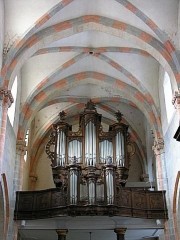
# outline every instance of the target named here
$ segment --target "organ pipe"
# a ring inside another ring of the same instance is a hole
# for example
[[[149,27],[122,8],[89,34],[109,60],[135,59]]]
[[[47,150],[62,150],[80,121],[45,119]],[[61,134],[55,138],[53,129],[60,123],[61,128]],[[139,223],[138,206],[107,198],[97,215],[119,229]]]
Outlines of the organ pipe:
[[[78,171],[76,167],[70,167],[70,171],[69,169],[70,175],[70,187],[69,185],[70,189],[70,204],[75,205],[77,204],[78,194]]]
[[[89,202],[90,206],[91,205],[95,204],[96,195],[95,190],[96,189],[95,186],[95,180],[93,178],[89,178],[88,183],[88,196],[89,200],[88,198]]]
[[[70,163],[72,161],[75,156],[76,158],[78,163],[80,163],[82,158],[82,143],[80,141],[76,140],[73,140],[69,142],[68,149],[68,159]]]
[[[57,158],[57,166],[64,166],[65,164],[65,159],[66,151],[65,153],[66,145],[66,140],[65,133],[61,130],[58,129],[57,134],[57,146],[56,150]]]
[[[115,139],[116,145],[116,160],[117,166],[124,167],[124,137],[122,133],[120,132],[119,131],[116,135]]]
[[[87,166],[95,166],[96,162],[96,129],[93,123],[91,121],[86,125],[85,134],[85,154],[86,162]]]
[[[99,145],[100,151],[99,150],[100,154],[100,162],[103,163],[107,163],[107,161],[109,157],[113,158],[113,147],[112,142],[111,142],[107,140],[103,140],[105,141],[101,141]]]
[[[114,202],[114,183],[113,168],[111,167],[106,167],[106,184],[107,200],[107,204],[113,204]]]

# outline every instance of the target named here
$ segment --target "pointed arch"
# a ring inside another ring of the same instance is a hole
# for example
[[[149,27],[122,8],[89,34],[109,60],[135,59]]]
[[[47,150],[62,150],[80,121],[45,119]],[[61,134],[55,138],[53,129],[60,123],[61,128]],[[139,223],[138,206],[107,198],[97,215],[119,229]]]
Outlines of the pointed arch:
[[[150,46],[146,50],[160,62],[160,64],[164,66],[167,72],[172,72],[177,82],[173,82],[173,86],[174,84],[180,85],[180,76],[176,61],[169,51],[165,47],[162,43],[149,34],[137,28],[123,22],[96,15],[88,15],[62,22],[47,28],[41,31],[36,33],[27,40],[24,39],[24,43],[15,56],[7,63],[5,65],[2,70],[1,75],[2,80],[3,84],[7,87],[12,79],[13,75],[16,74],[15,71],[20,68],[25,61],[37,51],[45,46],[45,42],[48,43],[52,42],[55,36],[59,35],[59,38],[63,38],[73,34],[85,31],[82,27],[86,27],[86,31],[89,30],[97,30],[97,26],[96,28],[95,25],[104,26],[101,30],[112,35],[110,28],[116,29],[118,38],[122,31],[123,32],[133,37],[142,41],[145,45]],[[152,51],[153,48],[156,51]]]

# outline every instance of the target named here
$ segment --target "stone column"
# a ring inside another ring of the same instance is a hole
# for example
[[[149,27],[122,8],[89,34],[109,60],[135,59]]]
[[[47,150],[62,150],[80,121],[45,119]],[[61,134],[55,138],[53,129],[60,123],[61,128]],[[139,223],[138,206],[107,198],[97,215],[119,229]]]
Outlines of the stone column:
[[[22,190],[23,173],[24,157],[24,156],[26,152],[26,142],[22,140],[17,140],[16,147],[16,158],[14,174],[14,189],[15,191]]]
[[[7,122],[7,116],[8,108],[10,107],[14,100],[13,99],[13,95],[12,97],[11,91],[4,88],[0,88],[0,174],[2,171],[2,166],[3,156],[5,141],[6,126]]]
[[[156,168],[157,186],[159,191],[165,190],[166,192],[166,201],[168,212],[168,218],[170,218],[166,221],[165,222],[165,228],[164,237],[159,239],[172,240],[170,239],[175,239],[174,226],[172,223],[172,211],[170,201],[170,196],[169,192],[167,175],[167,171],[165,163],[164,148],[164,142],[162,138],[158,138],[158,139],[154,141],[154,145],[152,149],[153,149],[155,155],[156,163]]]
[[[60,229],[56,230],[56,231],[58,235],[58,240],[66,240],[66,236],[68,232],[68,230],[66,229]]]
[[[117,240],[125,240],[125,233],[127,229],[128,228],[117,228],[115,229],[114,230],[114,231],[117,235]]]
[[[18,191],[22,190],[23,171],[24,153],[25,155],[26,147],[26,142],[22,140],[17,140],[16,145],[16,156],[14,172],[13,189],[13,197],[10,202],[10,214],[8,230],[8,235],[7,240],[12,239],[17,239],[18,232],[18,228],[13,219],[14,213],[15,204],[16,198],[16,191]]]
[[[151,148],[153,149],[156,161],[156,170],[157,184],[158,190],[163,190],[167,189],[167,176],[165,164],[164,153],[164,140],[162,138],[158,138],[158,139],[154,141],[154,146]]]

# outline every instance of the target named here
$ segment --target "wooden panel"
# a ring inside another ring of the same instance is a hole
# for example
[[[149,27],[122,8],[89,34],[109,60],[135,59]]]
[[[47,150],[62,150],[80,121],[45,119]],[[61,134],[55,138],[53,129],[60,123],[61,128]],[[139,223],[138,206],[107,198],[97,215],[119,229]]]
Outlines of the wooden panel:
[[[87,205],[87,203],[80,202],[76,205],[68,205],[68,200],[67,193],[62,191],[61,189],[56,188],[54,189],[43,190],[41,191],[17,192],[16,204],[15,208],[14,217],[15,220],[23,220],[45,218],[51,217],[55,217],[59,215],[66,216],[96,216],[94,215],[103,216],[124,216],[140,218],[167,219],[167,211],[164,191],[137,191],[138,190],[121,189],[116,196],[116,201],[114,205],[98,205],[98,203],[92,206]]]

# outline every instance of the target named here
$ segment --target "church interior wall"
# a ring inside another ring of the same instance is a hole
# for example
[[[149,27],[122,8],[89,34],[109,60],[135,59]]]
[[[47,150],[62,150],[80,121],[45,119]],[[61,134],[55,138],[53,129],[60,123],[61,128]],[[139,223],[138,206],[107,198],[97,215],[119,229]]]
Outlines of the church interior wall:
[[[16,157],[16,137],[14,133],[14,131],[8,118],[6,132],[6,137],[4,155],[4,159],[5,159],[3,163],[3,172],[5,173],[7,181],[9,193],[9,196],[12,200],[14,189],[13,190],[14,185],[13,183],[14,179],[14,173]]]
[[[180,168],[180,153],[179,142],[178,142],[173,138],[176,131],[179,120],[179,117],[176,113],[164,137],[165,147],[164,152],[165,150],[165,161],[166,165],[168,182],[169,186],[170,196],[173,196],[174,192],[175,182],[177,174]],[[172,199],[171,200],[172,202]]]
[[[0,67],[2,66],[3,58],[3,51],[4,35],[4,1],[2,0],[0,0]]]
[[[166,172],[164,181],[168,183],[171,208],[173,205],[176,178],[180,169],[180,150],[179,143],[173,138],[179,124],[180,117],[177,110],[175,110],[169,123],[168,120],[163,85],[165,70],[152,56],[142,56],[138,54],[131,55],[123,54],[119,57],[117,53],[115,57],[116,62],[122,62],[122,66],[130,72],[139,80],[138,84],[148,89],[160,114],[161,119],[162,135],[164,142],[164,160]],[[22,107],[29,97],[36,89],[43,79],[47,78],[61,66],[71,59],[73,61],[78,52],[71,52],[61,53],[57,52],[31,57],[24,63],[18,74],[18,88],[15,115],[15,120],[12,126],[7,116],[6,137],[4,152],[2,170],[6,177],[10,204],[14,201],[15,182],[21,181],[17,177],[19,173],[16,172],[17,168],[16,144],[18,133],[19,124]],[[23,190],[40,190],[54,187],[50,159],[48,159],[44,150],[45,144],[36,146],[37,153],[33,155],[33,147],[37,141],[44,137],[43,131],[47,133],[48,125],[56,120],[57,111],[64,109],[73,109],[74,103],[65,102],[60,105],[56,98],[58,94],[56,91],[55,104],[49,105],[44,105],[42,109],[38,111],[31,122],[26,118],[24,122],[28,123],[27,129],[30,129],[30,139],[26,150],[28,151],[27,160],[25,156],[22,165],[23,178],[22,187]],[[152,148],[155,137],[148,120],[142,112],[133,106],[126,110],[127,103],[117,103],[114,108],[122,107],[123,112],[130,124],[135,129],[139,136],[146,159],[142,159],[141,153],[138,148],[136,153],[132,158],[127,185],[133,187],[137,186],[156,185],[158,180],[156,174],[156,160]],[[26,25],[23,25],[21,10],[11,6],[11,1],[7,0],[4,8],[4,1],[0,0],[0,67],[2,66],[3,60],[3,44],[5,39],[7,43],[11,40],[10,44],[24,34],[34,23],[37,19],[45,13],[53,6],[59,2],[58,0],[53,0],[46,4],[38,2],[34,4],[31,9],[35,13],[29,17],[27,13]],[[145,3],[141,3],[141,10],[145,12],[153,21],[158,22],[158,26],[171,40],[177,49],[180,49],[180,5],[178,0],[153,0]],[[52,89],[55,81],[64,77],[68,77],[69,72],[75,73],[86,67],[91,70],[91,61],[94,56],[89,61],[88,57],[85,59],[81,59],[79,68],[76,62],[68,68],[57,74],[52,83],[46,83],[51,85]],[[102,96],[105,95],[110,85],[100,84],[95,82],[89,86],[95,91],[101,91]],[[77,89],[85,89],[86,81],[83,86],[78,85],[71,89],[68,84],[67,92],[60,92],[63,94],[73,95]],[[122,76],[127,81],[129,85],[136,86],[130,80],[116,69],[112,69],[111,75]],[[177,86],[172,75],[172,71],[168,72],[172,82],[172,98]],[[100,68],[108,72],[111,68],[107,63],[103,63],[98,59]],[[177,202],[178,225],[180,228],[180,198],[178,193]],[[144,29],[156,36],[155,32],[151,32],[150,28],[137,21]],[[0,189],[0,212],[3,208],[1,198],[3,198],[3,190]],[[4,225],[3,220],[4,215],[0,213],[0,226]],[[30,3],[22,3],[23,7],[29,9]],[[89,95],[89,88],[86,88],[84,95]],[[31,110],[36,110],[41,103],[41,98],[36,107]],[[58,42],[65,45],[66,38]],[[113,58],[113,53],[104,53],[108,56]],[[140,2],[136,0],[133,3],[138,7]],[[160,12],[154,13],[154,8],[160,9]],[[72,36],[67,40],[70,44],[74,36]],[[125,40],[117,39],[122,42],[128,39],[127,35]],[[135,46],[136,39],[130,46]],[[133,64],[129,64],[130,56]],[[127,10],[123,9],[124,17]],[[75,37],[81,33],[76,32]],[[153,8],[147,7],[153,4]],[[75,14],[79,14],[79,8]],[[144,68],[140,71],[142,64]],[[62,13],[62,18],[66,17]],[[110,116],[112,112],[106,114]],[[3,34],[6,30],[7,35]],[[3,15],[6,10],[6,16]],[[159,7],[163,4],[163,8]],[[171,68],[168,66],[166,70]],[[142,181],[143,174],[145,176]],[[104,31],[104,36],[107,35]],[[88,29],[92,32],[92,29]]]

